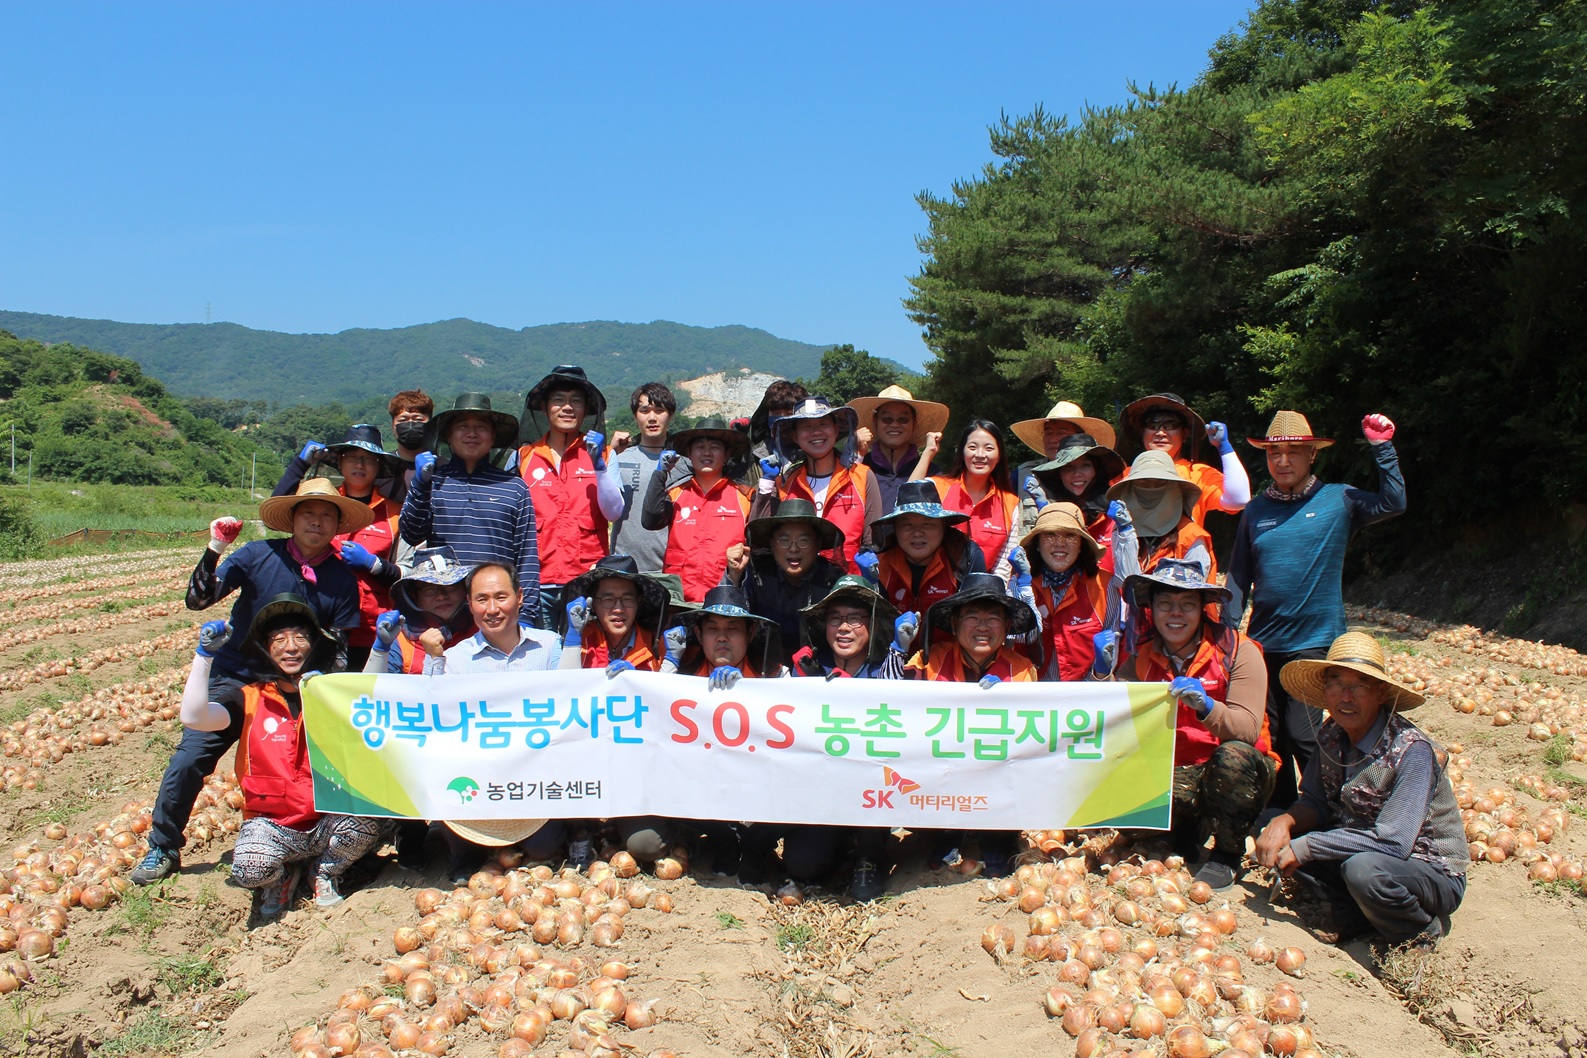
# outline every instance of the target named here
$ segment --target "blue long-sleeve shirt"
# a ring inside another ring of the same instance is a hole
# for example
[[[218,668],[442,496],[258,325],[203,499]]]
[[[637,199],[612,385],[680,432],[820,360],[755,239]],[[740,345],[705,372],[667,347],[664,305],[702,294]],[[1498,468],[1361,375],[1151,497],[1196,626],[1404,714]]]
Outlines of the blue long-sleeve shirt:
[[[1251,613],[1248,633],[1268,653],[1287,653],[1312,648],[1325,648],[1347,629],[1341,588],[1346,543],[1357,528],[1401,514],[1406,508],[1405,482],[1392,444],[1385,441],[1372,446],[1380,477],[1380,490],[1374,493],[1341,484],[1323,484],[1304,500],[1280,501],[1259,493],[1243,510],[1226,585],[1234,594],[1229,610],[1237,619],[1249,602]]]
[[[1311,811],[1319,822],[1317,828],[1291,840],[1292,851],[1302,864],[1320,860],[1340,861],[1361,852],[1378,852],[1401,859],[1408,858],[1428,814],[1438,776],[1432,745],[1421,741],[1409,747],[1395,772],[1393,787],[1371,829],[1331,827],[1332,815],[1321,778],[1319,756],[1312,757],[1301,780],[1298,803]],[[1384,708],[1373,727],[1349,749],[1354,758],[1345,760],[1346,776],[1353,776],[1378,759],[1372,752],[1381,738],[1391,710]]]
[[[524,482],[515,474],[482,461],[471,474],[456,457],[444,466],[436,465],[424,480],[416,479],[410,487],[400,517],[400,534],[405,543],[452,547],[459,563],[499,562],[516,568],[523,593],[520,620],[538,626],[540,606],[538,549],[532,501]]]

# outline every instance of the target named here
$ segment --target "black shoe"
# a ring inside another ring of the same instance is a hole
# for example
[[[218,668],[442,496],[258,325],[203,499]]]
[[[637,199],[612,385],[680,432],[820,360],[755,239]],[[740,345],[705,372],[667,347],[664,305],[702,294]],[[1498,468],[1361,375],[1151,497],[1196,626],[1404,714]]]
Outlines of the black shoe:
[[[1004,850],[982,850],[982,872],[985,877],[994,878],[1006,877],[1010,872],[1010,858]]]
[[[1239,873],[1236,866],[1214,857],[1206,862],[1196,873],[1193,880],[1206,883],[1215,891],[1227,890],[1235,884]]]
[[[856,902],[868,902],[878,898],[885,893],[885,885],[882,873],[878,866],[870,860],[860,859],[855,862],[849,890],[849,897]]]

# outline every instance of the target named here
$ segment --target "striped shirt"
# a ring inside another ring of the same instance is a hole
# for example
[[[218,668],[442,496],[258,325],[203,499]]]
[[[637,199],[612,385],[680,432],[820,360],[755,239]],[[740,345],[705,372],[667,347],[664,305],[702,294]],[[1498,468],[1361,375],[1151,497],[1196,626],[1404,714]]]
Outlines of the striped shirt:
[[[482,462],[469,474],[460,460],[454,458],[443,467],[438,464],[424,480],[417,479],[409,489],[400,518],[400,534],[407,543],[451,547],[460,563],[500,562],[516,569],[523,595],[520,619],[538,626],[540,605],[538,552],[533,506],[525,483],[515,474]]]

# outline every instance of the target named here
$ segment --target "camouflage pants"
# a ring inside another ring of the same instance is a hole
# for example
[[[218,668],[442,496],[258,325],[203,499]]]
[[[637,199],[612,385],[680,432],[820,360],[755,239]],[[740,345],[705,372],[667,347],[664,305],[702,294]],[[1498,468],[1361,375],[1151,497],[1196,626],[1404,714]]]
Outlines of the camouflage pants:
[[[1176,835],[1201,846],[1209,835],[1215,837],[1215,849],[1221,853],[1238,857],[1244,853],[1246,837],[1270,796],[1274,784],[1276,771],[1273,761],[1248,743],[1233,741],[1220,744],[1203,764],[1174,767],[1173,773],[1173,829]]]

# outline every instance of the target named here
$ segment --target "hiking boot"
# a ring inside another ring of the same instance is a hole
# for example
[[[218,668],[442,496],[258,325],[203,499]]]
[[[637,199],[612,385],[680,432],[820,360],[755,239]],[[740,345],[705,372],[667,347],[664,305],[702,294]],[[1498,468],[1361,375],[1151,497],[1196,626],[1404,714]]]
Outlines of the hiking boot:
[[[180,869],[180,857],[177,851],[151,845],[147,853],[130,874],[131,882],[140,886],[146,886],[164,879]]]
[[[343,902],[344,898],[340,892],[338,880],[323,872],[317,872],[314,881],[314,904],[320,908],[332,908]]]
[[[573,839],[568,845],[568,861],[578,871],[585,872],[594,861],[595,857],[593,842],[587,837]]]
[[[1196,873],[1193,880],[1206,883],[1215,891],[1227,890],[1235,884],[1238,874],[1237,867],[1215,857],[1208,860]]]
[[[275,884],[259,890],[258,916],[261,923],[278,920],[291,906],[294,894],[301,876],[301,867],[298,863],[287,866],[280,880]]]
[[[876,899],[885,893],[885,885],[878,865],[869,860],[861,858],[855,862],[849,890],[849,897],[856,902],[868,902]]]

